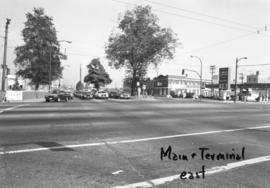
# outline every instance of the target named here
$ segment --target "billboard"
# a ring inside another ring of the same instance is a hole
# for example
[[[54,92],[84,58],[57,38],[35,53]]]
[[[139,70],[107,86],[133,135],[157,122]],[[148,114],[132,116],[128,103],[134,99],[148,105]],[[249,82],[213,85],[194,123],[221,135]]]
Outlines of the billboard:
[[[219,89],[224,90],[230,90],[230,82],[231,78],[230,74],[231,72],[229,67],[224,67],[226,68],[219,68]]]

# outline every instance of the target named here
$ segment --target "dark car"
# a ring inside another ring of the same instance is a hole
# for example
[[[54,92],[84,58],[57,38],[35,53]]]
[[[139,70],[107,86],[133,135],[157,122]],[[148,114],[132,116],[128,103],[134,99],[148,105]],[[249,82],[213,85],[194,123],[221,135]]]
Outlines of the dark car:
[[[72,92],[70,91],[64,91],[64,94],[69,98],[67,99],[72,100],[74,96]]]
[[[53,91],[49,93],[46,95],[45,96],[45,100],[46,102],[55,101],[55,102],[66,101],[66,103],[69,99],[69,96],[65,94],[65,92],[57,90],[53,90]]]
[[[109,98],[120,98],[120,93],[116,91],[111,91],[109,94]]]

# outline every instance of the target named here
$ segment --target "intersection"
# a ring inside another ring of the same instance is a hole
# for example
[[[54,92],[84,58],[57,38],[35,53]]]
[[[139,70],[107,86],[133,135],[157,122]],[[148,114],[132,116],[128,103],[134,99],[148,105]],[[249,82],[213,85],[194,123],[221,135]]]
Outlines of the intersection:
[[[68,102],[52,103],[39,102],[35,103],[13,103],[1,105],[0,122],[0,180],[4,187],[130,187],[259,187],[266,187],[270,182],[268,175],[270,170],[269,161],[269,132],[270,128],[269,119],[270,106],[266,104],[237,104],[202,102],[191,100],[165,100],[161,99],[149,100],[99,100],[85,101],[76,99]],[[214,154],[224,153],[235,154],[241,153],[244,146],[244,159],[211,159],[201,158],[200,148],[208,148],[207,152]],[[167,156],[161,159],[161,148],[166,150],[170,145],[175,155],[187,156],[189,160],[172,160]],[[205,177],[190,179],[180,179],[180,175],[184,172],[190,172],[194,174],[202,169],[202,165],[206,168]],[[190,157],[194,152],[195,158]]]

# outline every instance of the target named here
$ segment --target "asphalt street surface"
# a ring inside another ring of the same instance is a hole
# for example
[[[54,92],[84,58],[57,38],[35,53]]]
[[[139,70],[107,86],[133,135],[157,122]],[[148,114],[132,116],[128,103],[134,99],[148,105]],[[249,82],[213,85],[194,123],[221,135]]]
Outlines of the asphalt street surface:
[[[95,187],[99,188],[108,187],[212,187],[239,187],[243,188],[270,187],[270,104],[234,104],[207,102],[201,102],[190,100],[169,100],[165,99],[141,100],[83,100],[75,99],[68,102],[58,102],[12,103],[0,104],[0,187],[30,188],[35,187]]]

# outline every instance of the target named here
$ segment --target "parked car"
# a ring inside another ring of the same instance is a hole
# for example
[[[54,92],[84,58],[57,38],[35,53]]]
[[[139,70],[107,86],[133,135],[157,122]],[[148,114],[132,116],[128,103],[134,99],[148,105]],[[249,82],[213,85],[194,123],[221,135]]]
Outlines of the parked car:
[[[75,91],[74,93],[74,97],[75,96],[79,98],[83,97],[82,96],[82,91]]]
[[[53,90],[53,91],[49,93],[46,95],[45,96],[45,100],[46,102],[55,101],[55,102],[66,101],[66,103],[69,99],[69,96],[65,94],[65,92],[57,90]]]
[[[99,91],[95,93],[95,98],[100,99],[108,99],[109,98],[109,94],[105,91]]]
[[[82,92],[82,99],[87,99],[88,100],[89,99],[93,99],[93,93],[90,91],[84,91],[86,92]]]
[[[246,97],[246,100],[249,101],[254,101],[252,102],[259,101],[259,94],[251,93],[252,94],[248,94]]]
[[[120,93],[116,91],[111,91],[109,94],[109,98],[120,98]]]
[[[69,100],[72,100],[74,97],[73,93],[70,91],[64,91],[65,95],[67,96]]]
[[[125,92],[122,92],[120,95],[120,99],[130,99],[130,94]]]

